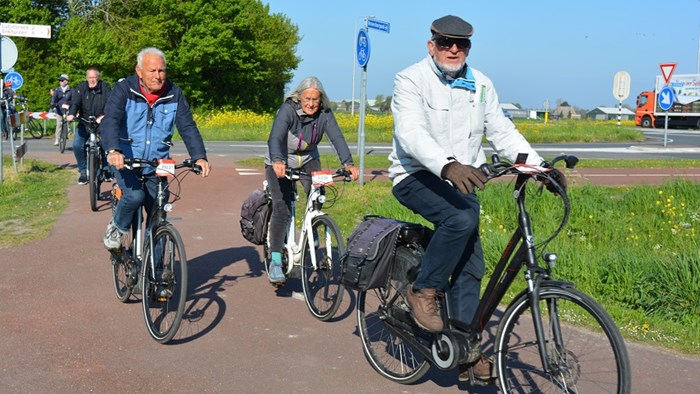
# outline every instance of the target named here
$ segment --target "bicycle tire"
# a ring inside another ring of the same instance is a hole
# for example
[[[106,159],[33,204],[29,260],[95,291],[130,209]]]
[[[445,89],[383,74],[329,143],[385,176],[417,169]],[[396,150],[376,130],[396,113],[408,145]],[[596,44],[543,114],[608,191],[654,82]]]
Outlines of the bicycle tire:
[[[164,344],[172,340],[176,334],[183,316],[187,294],[187,261],[183,242],[181,236],[171,224],[166,224],[155,228],[153,235],[153,254],[155,258],[156,272],[153,272],[151,265],[151,248],[147,244],[144,251],[143,265],[141,274],[143,314],[150,334],[157,342]]]
[[[129,232],[124,237],[122,241],[122,250],[125,251],[118,254],[112,253],[111,258],[113,273],[113,279],[114,287],[117,298],[120,302],[126,302],[134,292],[134,286],[137,284],[139,271],[138,265],[133,258],[127,256],[133,256],[133,232]]]
[[[358,292],[357,303],[357,325],[362,342],[364,355],[375,371],[385,378],[401,384],[411,384],[422,378],[428,371],[430,367],[429,361],[416,347],[397,335],[393,329],[387,326],[385,319],[388,314],[394,312],[408,314],[410,309],[406,300],[406,292],[409,281],[409,271],[419,266],[423,254],[418,250],[404,246],[399,246],[396,250],[395,260],[391,270],[390,279],[385,287]]]
[[[301,261],[302,287],[306,304],[311,314],[316,318],[322,321],[327,321],[333,318],[342,302],[345,288],[341,281],[342,269],[339,258],[345,253],[345,246],[338,226],[328,215],[322,215],[314,218],[311,222],[311,231],[315,238],[312,253],[308,240],[308,234],[304,237]],[[316,262],[315,270],[310,256],[315,256]]]
[[[39,121],[35,119],[30,117],[27,122],[25,128],[34,139],[41,139],[44,135],[43,127],[42,126],[39,122]]]
[[[64,118],[63,120],[60,132],[59,141],[59,147],[60,153],[64,153],[66,146],[68,134],[68,124],[67,122]]]
[[[587,295],[575,289],[543,284],[540,290],[540,305],[547,351],[556,364],[551,366],[551,372],[543,371],[537,340],[534,332],[528,297],[524,292],[509,305],[499,325],[495,342],[496,365],[501,390],[506,393],[517,392],[564,392],[629,393],[631,389],[631,369],[628,355],[622,336],[614,322],[603,308]],[[564,350],[555,344],[554,335],[560,336]]]
[[[100,160],[96,151],[97,148],[88,148],[87,163],[88,180],[90,197],[90,207],[93,212],[98,211],[97,201],[99,200],[101,183],[99,171],[98,160]]]

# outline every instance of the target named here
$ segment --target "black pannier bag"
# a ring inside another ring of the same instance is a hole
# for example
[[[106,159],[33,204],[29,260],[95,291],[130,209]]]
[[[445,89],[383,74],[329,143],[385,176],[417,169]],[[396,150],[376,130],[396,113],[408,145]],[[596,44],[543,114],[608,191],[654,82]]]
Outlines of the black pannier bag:
[[[241,220],[240,218],[241,233],[247,240],[256,245],[261,245],[265,242],[266,227],[267,227],[272,207],[271,201],[264,191],[256,188],[245,200],[241,208]]]
[[[397,238],[403,222],[392,219],[375,217],[365,220],[358,225],[348,239],[346,252],[341,259],[343,270],[342,281],[345,286],[361,291],[384,286],[395,254]]]

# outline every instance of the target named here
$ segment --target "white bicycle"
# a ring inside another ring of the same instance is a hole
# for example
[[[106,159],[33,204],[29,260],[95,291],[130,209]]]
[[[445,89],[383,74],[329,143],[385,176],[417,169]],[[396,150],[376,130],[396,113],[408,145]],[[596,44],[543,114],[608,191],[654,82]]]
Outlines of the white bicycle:
[[[334,179],[341,178],[345,182],[351,181],[351,174],[343,168],[335,171],[316,171],[311,174],[295,169],[287,169],[286,177],[292,181],[291,219],[286,234],[284,250],[282,258],[282,268],[287,278],[296,276],[296,272],[300,271],[305,302],[311,314],[319,320],[326,321],[332,318],[340,306],[345,288],[341,282],[342,268],[339,260],[345,251],[345,244],[338,226],[332,218],[322,211],[323,204],[332,205],[339,197],[337,190],[333,185]],[[299,197],[297,182],[304,177],[311,179],[312,187],[306,202],[306,208],[297,237],[296,214],[296,202]],[[271,259],[269,224],[269,217],[265,229],[264,255],[265,261],[265,268],[268,273]],[[269,190],[267,181],[263,181],[263,188],[269,199]]]

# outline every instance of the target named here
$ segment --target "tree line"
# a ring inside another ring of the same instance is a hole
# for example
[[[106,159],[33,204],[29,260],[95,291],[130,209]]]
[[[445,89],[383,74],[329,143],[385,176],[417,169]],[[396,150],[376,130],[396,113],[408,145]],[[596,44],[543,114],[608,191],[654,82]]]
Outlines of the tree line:
[[[152,45],[163,50],[167,59],[168,77],[183,88],[193,108],[198,111],[216,109],[244,109],[259,112],[272,112],[280,105],[285,86],[291,79],[301,59],[296,56],[296,48],[300,40],[298,29],[284,14],[270,14],[269,6],[258,0],[193,0],[183,1],[161,0],[5,0],[0,3],[0,22],[45,25],[52,26],[52,39],[10,37],[17,47],[18,59],[13,69],[24,77],[24,86],[16,93],[28,97],[32,110],[49,109],[49,89],[57,87],[59,74],[69,74],[71,87],[84,80],[86,69],[91,66],[99,67],[103,79],[111,84],[122,78],[133,74],[138,50]]]

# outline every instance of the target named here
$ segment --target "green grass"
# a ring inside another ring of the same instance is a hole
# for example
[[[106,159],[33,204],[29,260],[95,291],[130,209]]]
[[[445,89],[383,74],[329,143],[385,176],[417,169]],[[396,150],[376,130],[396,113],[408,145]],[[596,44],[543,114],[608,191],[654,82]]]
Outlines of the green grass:
[[[18,174],[15,174],[12,162],[9,157],[3,157],[3,182],[0,186],[0,248],[13,247],[36,240],[45,238],[48,234],[56,220],[67,206],[66,187],[73,179],[74,174],[55,165],[35,160],[25,159],[23,167],[18,168]]]

